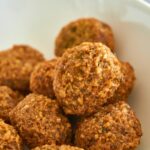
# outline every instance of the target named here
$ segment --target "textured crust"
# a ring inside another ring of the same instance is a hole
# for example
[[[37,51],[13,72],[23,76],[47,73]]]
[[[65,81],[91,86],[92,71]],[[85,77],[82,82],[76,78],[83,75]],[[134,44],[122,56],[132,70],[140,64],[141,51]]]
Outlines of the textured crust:
[[[0,52],[0,85],[5,85],[10,87],[15,90],[26,91],[30,90],[29,89],[29,80],[31,73],[33,70],[36,64],[42,61],[44,61],[43,55],[41,53],[34,49],[28,46],[22,45],[16,45],[11,48],[11,49],[4,51]]]
[[[55,46],[55,54],[58,56],[62,56],[66,49],[80,44],[83,42],[101,42],[108,46],[113,52],[114,50],[114,39],[112,31],[110,26],[96,19],[92,18],[86,18],[82,19],[79,19],[68,24],[64,27],[62,29],[56,39]]]
[[[121,67],[120,63],[116,57],[110,50],[110,49],[101,43],[95,43],[85,42],[80,45],[69,49],[65,53],[60,59],[56,68],[56,75],[54,79],[54,88],[55,94],[60,105],[64,110],[66,114],[83,115],[88,115],[97,111],[103,104],[108,103],[109,98],[113,96],[114,93],[118,88],[123,77],[123,75],[121,72]]]
[[[22,144],[22,140],[21,139],[14,128],[12,126],[5,123],[0,118],[0,150],[23,150]]]
[[[53,145],[43,145],[45,146],[37,147],[31,150],[84,150],[84,149],[72,146],[68,145],[63,145],[59,146]]]
[[[0,86],[0,118],[4,119],[5,121],[9,121],[9,112],[17,105],[19,101],[23,99],[23,97],[19,92],[15,91],[14,91],[8,87],[6,86]]]
[[[20,134],[30,148],[32,148],[46,144],[50,144],[54,143],[59,144],[63,144],[69,142],[71,134],[71,126],[67,119],[67,118],[62,115],[61,114],[58,106],[55,100],[52,100],[42,95],[32,94],[30,94],[23,100],[11,111],[10,116],[11,123],[17,128]]]
[[[136,117],[134,113],[128,104],[123,101],[121,101],[113,105],[111,104],[105,107],[104,107],[97,113],[93,116],[88,118],[86,118],[80,123],[76,132],[75,141],[76,145],[80,147],[82,147],[88,150],[127,150],[131,149],[132,150],[136,148],[139,144],[140,142],[140,138],[142,134],[140,122],[139,121]]]
[[[31,75],[30,82],[30,90],[35,93],[41,94],[47,96],[51,98],[54,98],[55,96],[53,89],[53,81],[55,74],[55,68],[57,61],[57,59],[51,59],[53,60],[46,61],[41,63],[37,65]]]
[[[26,45],[14,45],[13,47],[4,51],[0,52],[0,58],[8,57],[11,58],[11,57],[16,58],[23,61],[24,62],[29,61],[31,64],[36,65],[38,61],[39,62],[44,60],[43,56],[39,51],[35,49],[30,46]]]
[[[135,80],[136,79],[135,76],[134,70],[132,66],[127,62],[122,62],[121,67],[122,65],[121,70],[124,76],[124,78],[121,83],[119,87],[112,98],[107,101],[111,102],[115,102],[121,100],[127,100],[128,97],[132,90],[134,86]]]

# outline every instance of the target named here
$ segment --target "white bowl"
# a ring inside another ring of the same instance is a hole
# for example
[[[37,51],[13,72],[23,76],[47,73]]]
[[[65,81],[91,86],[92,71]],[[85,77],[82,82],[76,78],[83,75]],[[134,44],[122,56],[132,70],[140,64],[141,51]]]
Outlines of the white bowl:
[[[142,150],[149,150],[150,148],[150,103],[150,7],[147,3],[142,0],[81,0],[44,0],[46,1],[38,0],[0,0],[0,49],[4,49],[9,47],[15,43],[24,43],[29,44],[39,49],[44,53],[47,58],[53,57],[54,40],[61,27],[65,24],[77,18],[86,17],[95,17],[108,23],[112,26],[115,35],[116,41],[116,50],[120,58],[131,63],[135,69],[137,78],[136,85],[133,92],[130,97],[130,103],[140,120],[142,124],[143,131],[143,135],[139,149]]]

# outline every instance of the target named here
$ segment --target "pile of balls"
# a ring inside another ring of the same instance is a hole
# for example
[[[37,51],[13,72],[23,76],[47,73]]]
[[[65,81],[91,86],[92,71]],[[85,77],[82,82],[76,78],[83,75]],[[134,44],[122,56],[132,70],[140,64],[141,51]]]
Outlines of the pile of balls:
[[[25,144],[29,149],[36,150],[134,150],[140,143],[140,139],[142,135],[141,125],[134,112],[127,102],[134,85],[135,79],[135,74],[133,68],[128,62],[124,62],[118,59],[115,53],[115,46],[114,37],[110,26],[94,18],[84,18],[72,22],[62,28],[56,39],[55,50],[56,57],[50,60],[46,60],[40,52],[30,46],[22,45],[16,45],[9,49],[0,52],[0,139],[0,150],[23,150]]]

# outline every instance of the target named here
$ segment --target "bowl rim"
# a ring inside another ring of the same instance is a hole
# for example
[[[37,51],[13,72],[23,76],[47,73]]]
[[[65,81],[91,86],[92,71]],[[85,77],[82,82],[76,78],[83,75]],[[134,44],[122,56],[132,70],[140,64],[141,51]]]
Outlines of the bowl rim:
[[[146,0],[138,0],[139,2],[145,4],[143,5],[147,5],[145,6],[150,8],[150,0],[149,2]]]
[[[145,0],[137,0],[133,1],[135,0],[131,1],[133,0],[128,0],[129,2],[133,2],[134,3],[139,7],[142,9],[146,10],[149,14],[150,12],[150,3]]]

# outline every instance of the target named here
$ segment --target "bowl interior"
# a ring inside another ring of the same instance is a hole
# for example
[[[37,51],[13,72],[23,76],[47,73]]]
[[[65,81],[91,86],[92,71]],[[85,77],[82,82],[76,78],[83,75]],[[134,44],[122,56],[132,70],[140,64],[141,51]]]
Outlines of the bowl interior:
[[[149,108],[150,104],[150,91],[149,93],[150,85],[150,52],[149,48],[150,36],[150,7],[144,4],[139,0],[132,1],[126,0],[117,0],[113,1],[107,0],[97,0],[93,1],[89,0],[77,0],[73,1],[63,0],[60,1],[56,0],[47,0],[43,1],[39,0],[7,0],[3,1],[0,1],[0,21],[1,19],[0,28],[0,48],[1,50],[9,47],[13,44],[24,43],[29,44],[39,49],[47,58],[51,58],[55,55],[53,53],[54,46],[54,42],[55,38],[61,27],[70,21],[78,18],[85,17],[94,17],[106,22],[111,26],[114,32],[116,40],[116,50],[118,57],[125,61],[129,61],[133,65],[136,72],[136,76],[137,78],[135,87],[131,95],[130,94],[129,102],[135,111],[140,120],[142,124],[143,131],[143,135],[140,147],[138,148],[141,150],[149,150],[150,144],[149,140],[150,138],[150,118],[149,120],[150,110]]]

